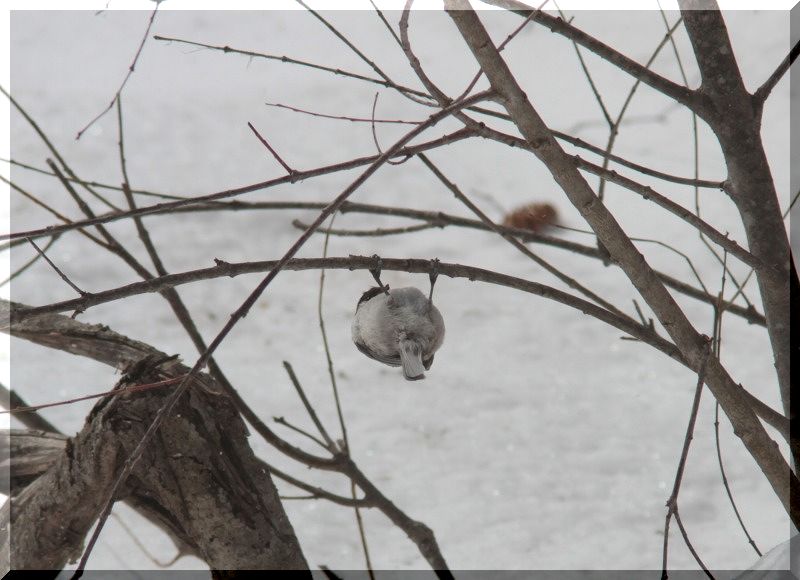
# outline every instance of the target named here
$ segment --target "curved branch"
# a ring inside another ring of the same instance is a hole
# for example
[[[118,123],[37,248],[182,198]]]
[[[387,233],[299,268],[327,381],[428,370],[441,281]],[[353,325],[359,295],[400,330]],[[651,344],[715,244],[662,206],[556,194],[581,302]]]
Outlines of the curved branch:
[[[36,238],[54,235],[58,233],[134,217],[167,212],[204,203],[217,201],[287,183],[292,183],[309,178],[369,165],[377,161],[382,155],[373,155],[349,160],[345,162],[326,166],[306,171],[298,171],[293,174],[241,187],[205,195],[139,207],[135,210],[114,212],[83,220],[26,231],[6,234],[0,234],[0,240],[15,240],[23,238]],[[473,136],[469,130],[462,129],[418,145],[404,147],[390,153],[390,158],[407,157],[416,153],[458,141]]]
[[[754,256],[735,241],[724,235],[692,212],[649,187],[621,175],[613,170],[609,170],[583,159],[579,156],[570,156],[577,168],[602,177],[609,182],[614,183],[635,193],[647,200],[651,200],[658,205],[704,233],[712,240],[738,258],[744,263],[754,268],[763,268],[763,262]],[[524,139],[510,135],[486,127],[482,127],[478,130],[480,135],[512,146],[528,150],[535,153],[537,146]]]
[[[86,309],[101,304],[140,294],[157,292],[183,284],[227,276],[232,277],[243,274],[269,271],[277,265],[278,261],[247,262],[234,264],[218,260],[215,267],[162,276],[113,289],[90,294],[80,298],[38,307],[11,306],[7,314],[8,324],[4,325],[0,322],[0,330],[7,331],[9,326],[14,333],[16,327],[27,320],[40,315]],[[439,262],[437,267],[440,274],[455,278],[462,278],[500,285],[548,298],[581,311],[611,325],[625,333],[647,343],[680,362],[684,362],[676,347],[647,327],[628,318],[618,316],[590,302],[546,285],[480,268],[451,263]],[[296,271],[322,268],[329,269],[368,270],[375,267],[374,257],[350,256],[350,257],[294,259],[287,261],[283,269]],[[382,258],[382,270],[429,274],[431,270],[431,260]]]

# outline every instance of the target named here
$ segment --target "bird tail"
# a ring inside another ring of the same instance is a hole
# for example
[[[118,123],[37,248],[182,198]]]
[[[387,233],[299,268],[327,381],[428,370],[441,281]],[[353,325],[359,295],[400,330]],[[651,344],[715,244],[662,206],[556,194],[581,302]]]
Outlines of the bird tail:
[[[422,360],[422,354],[420,345],[415,341],[402,338],[399,342],[399,351],[404,377],[408,380],[417,380],[424,379],[424,368]]]

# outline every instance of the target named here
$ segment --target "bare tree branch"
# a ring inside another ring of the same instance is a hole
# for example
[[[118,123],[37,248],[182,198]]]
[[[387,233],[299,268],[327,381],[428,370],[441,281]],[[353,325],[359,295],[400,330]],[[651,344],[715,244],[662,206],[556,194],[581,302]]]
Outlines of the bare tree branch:
[[[289,175],[242,187],[204,195],[140,207],[136,210],[125,212],[121,211],[57,226],[50,226],[34,230],[0,235],[0,240],[14,240],[22,238],[37,238],[94,225],[107,223],[136,216],[142,216],[229,198],[286,183],[291,183],[313,177],[369,165],[379,159],[381,154],[349,160],[345,162],[305,171],[298,171],[293,176]],[[406,157],[415,153],[467,138],[472,134],[467,130],[463,129],[419,145],[404,147],[396,151],[390,150],[390,158]]]
[[[769,96],[774,88],[789,69],[800,53],[800,41],[792,47],[790,52],[781,62],[775,70],[765,82],[757,89],[753,95],[754,107],[760,113],[766,100]]]
[[[534,21],[567,38],[574,41],[615,66],[667,96],[692,109],[699,107],[702,99],[693,91],[661,76],[563,20],[549,15],[541,11],[533,17]],[[516,0],[481,0],[485,3],[506,9],[526,18],[534,8]]]
[[[491,39],[466,0],[447,0],[445,6],[465,40],[525,138],[532,146],[536,155],[548,168],[569,199],[592,228],[656,315],[693,369],[700,369],[705,340],[690,322],[614,218],[601,203],[578,171],[573,161],[560,147],[541,119],[492,43]],[[774,491],[795,524],[800,526],[800,484],[774,442],[766,432],[738,387],[717,359],[711,356],[706,372],[707,383],[734,426],[735,430],[769,481]]]

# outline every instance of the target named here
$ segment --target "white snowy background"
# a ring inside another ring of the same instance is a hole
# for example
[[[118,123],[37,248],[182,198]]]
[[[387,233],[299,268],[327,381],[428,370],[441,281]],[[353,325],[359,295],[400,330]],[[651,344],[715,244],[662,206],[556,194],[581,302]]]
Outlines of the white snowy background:
[[[328,271],[324,307],[353,456],[366,474],[402,509],[432,528],[452,569],[660,569],[665,509],[686,429],[696,376],[646,345],[620,340],[620,332],[560,304],[504,288],[441,276],[434,296],[447,324],[447,337],[425,382],[408,383],[398,371],[363,357],[350,342],[349,327],[356,300],[372,282],[368,272]],[[315,118],[265,106],[273,101],[332,114],[369,117],[374,92],[379,89],[378,118],[424,119],[429,112],[385,88],[292,65],[150,40],[123,95],[128,170],[133,187],[180,195],[200,195],[278,177],[283,171],[248,130],[251,121],[291,166],[303,170],[375,152],[369,125]],[[115,114],[108,114],[76,142],[75,133],[106,106],[121,82],[146,26],[149,12],[13,12],[11,20],[11,90],[82,178],[120,184]],[[310,425],[280,362],[290,360],[325,423],[336,432],[337,422],[316,316],[319,272],[282,272],[217,352],[217,360],[244,397],[266,420],[276,416]],[[186,213],[144,220],[170,272],[213,266],[214,257],[230,261],[278,259],[299,235],[290,221],[314,219],[312,211]],[[166,3],[151,32],[213,44],[293,57],[374,76],[373,72],[307,12],[172,12]],[[568,40],[531,23],[503,53],[547,124],[603,146],[608,132]],[[429,155],[492,218],[528,201],[548,201],[558,208],[564,226],[587,227],[534,156],[475,139]],[[681,515],[697,550],[711,569],[746,569],[756,559],[735,519],[721,482],[714,446],[714,403],[705,392],[680,496]],[[448,228],[389,238],[330,238],[329,255],[434,258],[492,269],[563,288],[561,284],[495,234]],[[692,176],[691,114],[645,86],[638,89],[614,152],[663,171]],[[11,377],[3,376],[32,405],[108,390],[118,378],[108,366],[13,340]],[[353,511],[321,501],[284,502],[309,563],[341,570],[364,567]],[[769,485],[722,418],[721,433],[727,474],[744,521],[763,552],[788,538],[789,521]],[[629,235],[663,240],[688,253],[710,290],[718,292],[722,269],[691,228],[631,193],[609,184],[606,201]],[[162,297],[146,295],[92,308],[81,316],[193,362],[197,355]],[[410,36],[429,76],[451,95],[459,94],[478,68],[448,16],[436,11],[412,13]],[[380,169],[351,200],[472,216],[417,159]],[[726,21],[748,88],[756,89],[789,49],[787,12],[727,12]],[[766,331],[730,315],[725,318],[722,359],[736,379],[774,408],[780,407]],[[661,15],[651,12],[576,12],[574,24],[644,63],[665,33]],[[127,266],[74,232],[57,241],[49,255],[82,289],[105,290],[137,280]],[[367,10],[326,13],[333,23],[399,83],[419,86],[403,55],[375,14]],[[252,275],[182,286],[178,289],[208,341],[261,278]],[[616,268],[538,244],[531,249],[633,315],[634,289]],[[768,101],[762,131],[783,207],[789,205],[788,82],[783,80]],[[364,514],[373,564],[378,569],[426,569],[426,564],[413,544],[377,510]],[[90,560],[91,569],[142,569],[154,566],[116,519],[110,519]],[[241,200],[329,201],[358,175],[357,170],[247,194]],[[34,306],[72,297],[74,293],[41,261],[11,284],[10,298]],[[76,220],[80,214],[57,180],[13,167],[12,179]],[[43,167],[50,152],[16,112],[10,117],[13,159]],[[586,52],[588,66],[614,115],[633,80]],[[744,244],[734,207],[719,190],[701,190],[703,217]],[[338,493],[349,494],[348,481],[286,461],[253,434],[254,451],[290,472]],[[114,511],[158,559],[169,560],[175,552],[166,537],[122,505]],[[12,232],[56,223],[56,219],[16,194],[10,197]],[[685,261],[652,243],[639,245],[654,267],[695,284]],[[44,410],[43,415],[70,435],[81,428],[92,401]],[[721,180],[725,175],[717,145],[701,122],[701,177]],[[521,22],[513,14],[480,13],[497,43]],[[336,219],[336,227],[368,228],[409,222],[348,213]],[[694,191],[622,171],[691,208]],[[676,295],[700,331],[711,334],[711,307]],[[672,523],[670,566],[677,569],[697,567]],[[148,263],[131,222],[114,222],[109,229]],[[427,276],[384,272],[385,283],[427,288]],[[683,30],[675,36],[693,87],[699,78]],[[667,46],[653,68],[680,82],[672,49]],[[381,124],[378,137],[386,148],[408,128]],[[314,236],[299,255],[321,256],[323,236]],[[12,269],[30,259],[33,249],[22,246],[12,254]],[[558,230],[554,234],[592,245],[590,235]],[[203,568],[198,559],[181,558],[174,568]],[[450,120],[424,138],[459,127]],[[729,260],[740,280],[748,268]],[[752,280],[747,295],[759,304]],[[298,493],[277,480],[282,493]],[[124,206],[121,193],[107,194]]]

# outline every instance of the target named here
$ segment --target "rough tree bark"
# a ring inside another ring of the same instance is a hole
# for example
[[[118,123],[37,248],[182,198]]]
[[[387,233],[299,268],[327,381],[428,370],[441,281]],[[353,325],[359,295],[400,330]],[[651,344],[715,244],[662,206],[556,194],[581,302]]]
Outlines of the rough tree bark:
[[[214,570],[267,569],[309,569],[269,474],[264,470],[248,445],[246,426],[232,404],[210,377],[201,374],[168,418],[127,481],[124,494],[115,500],[127,499],[156,516]],[[59,569],[80,555],[84,538],[100,512],[122,462],[139,441],[150,422],[171,391],[170,386],[101,399],[90,413],[82,430],[66,444],[64,450],[49,469],[3,506],[0,516],[0,553],[9,554],[13,569]],[[189,368],[151,347],[118,334],[104,326],[84,324],[62,315],[45,315],[10,327],[0,322],[0,330],[42,345],[91,358],[126,371],[120,386],[148,383],[185,375]],[[3,303],[0,321],[9,320],[8,303]]]

